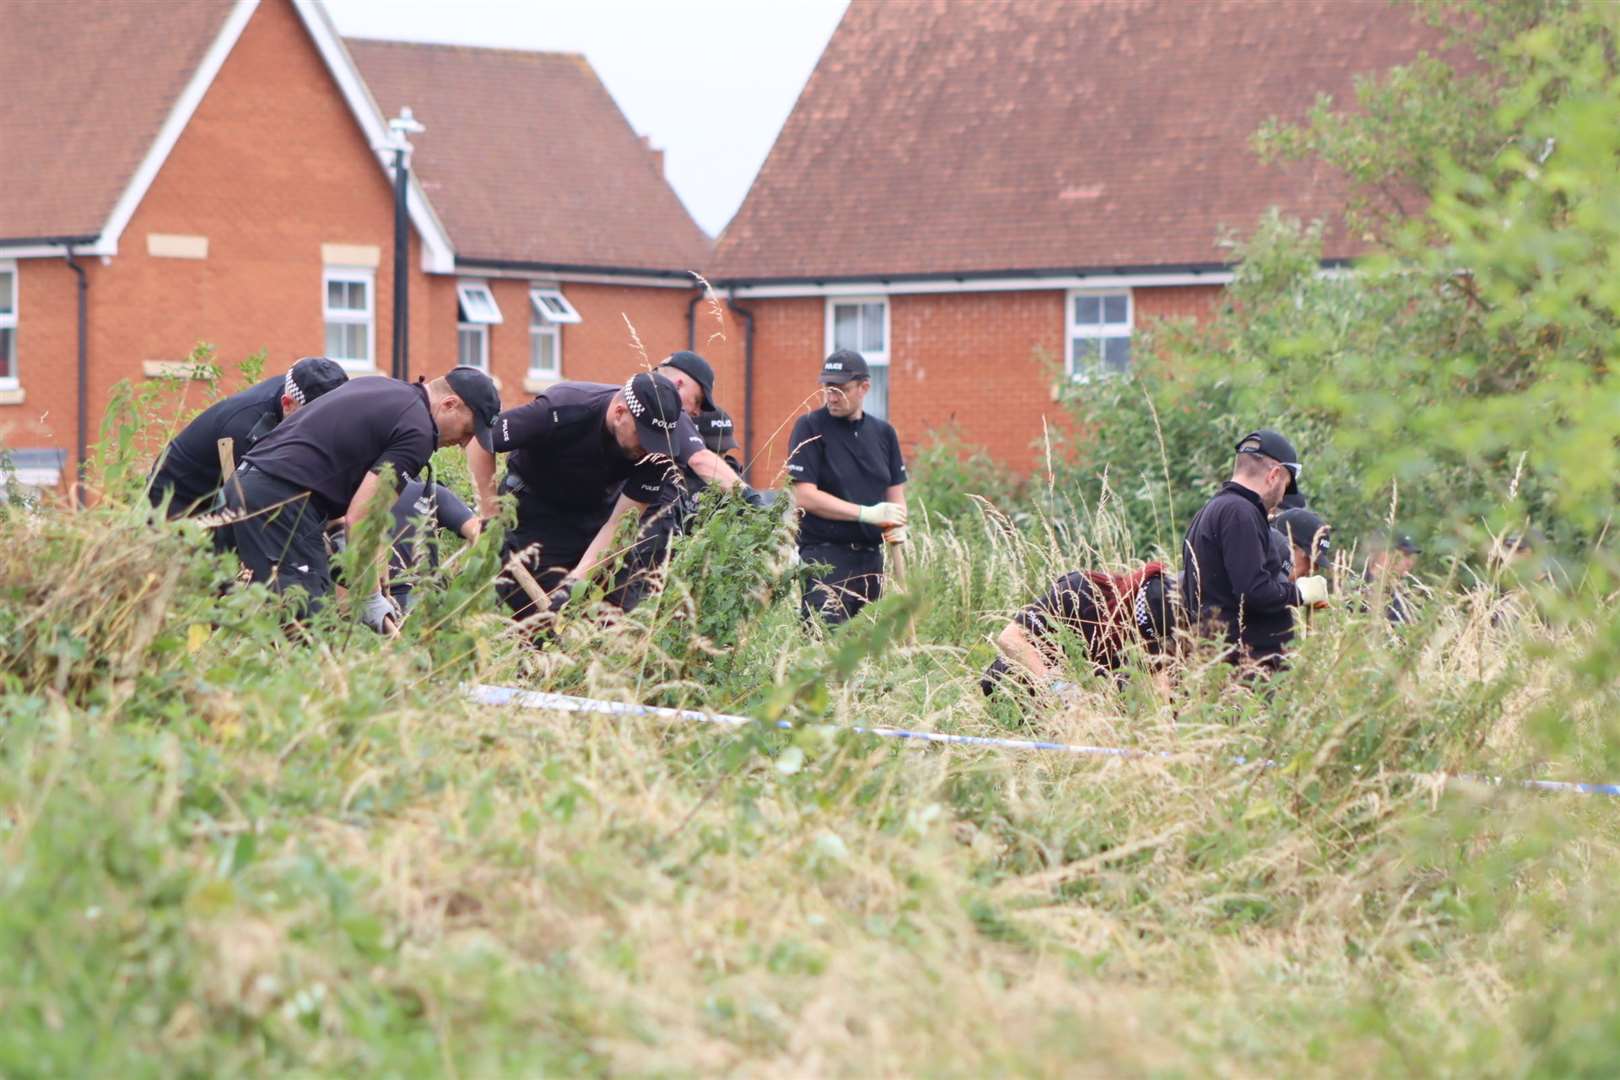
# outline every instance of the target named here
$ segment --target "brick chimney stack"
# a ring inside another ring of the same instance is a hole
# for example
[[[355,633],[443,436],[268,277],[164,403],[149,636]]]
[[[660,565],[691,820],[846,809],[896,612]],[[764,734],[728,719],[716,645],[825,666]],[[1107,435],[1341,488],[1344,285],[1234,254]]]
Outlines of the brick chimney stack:
[[[664,176],[664,149],[653,147],[651,135],[641,135],[640,140],[651,157],[660,176]]]

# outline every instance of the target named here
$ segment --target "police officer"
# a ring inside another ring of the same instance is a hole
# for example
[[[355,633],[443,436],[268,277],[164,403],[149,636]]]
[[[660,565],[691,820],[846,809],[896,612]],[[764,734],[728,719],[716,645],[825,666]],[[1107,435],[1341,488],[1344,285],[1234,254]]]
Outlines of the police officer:
[[[823,564],[831,569],[812,572],[806,583],[800,609],[805,620],[818,613],[829,625],[840,625],[881,594],[884,567],[883,542],[903,542],[907,517],[904,487],[907,477],[895,429],[881,418],[865,414],[863,404],[871,384],[869,369],[863,355],[843,348],[826,357],[819,379],[825,402],[821,408],[800,417],[792,430],[787,468],[796,506],[801,513],[798,554],[807,565]]]
[[[1132,573],[1115,575],[1102,571],[1075,571],[1059,577],[1045,595],[1015,614],[995,640],[1003,655],[990,665],[980,683],[986,696],[1009,674],[1017,674],[1027,682],[1064,690],[1058,636],[1060,627],[1084,643],[1088,657],[1099,674],[1118,670],[1123,664],[1127,644],[1138,641],[1151,656],[1171,653],[1180,616],[1179,584],[1160,562],[1150,562]]]
[[[497,417],[491,450],[469,447],[469,466],[479,493],[480,511],[487,518],[497,511],[494,480],[495,453],[510,453],[502,491],[517,495],[517,524],[502,545],[505,560],[517,556],[520,567],[557,606],[557,593],[584,579],[609,555],[610,542],[625,514],[643,511],[659,499],[667,479],[683,468],[728,490],[741,485],[740,477],[716,454],[705,447],[675,385],[661,373],[640,372],[620,386],[580,382],[556,383],[529,403],[506,411]],[[508,572],[497,583],[497,589],[519,619],[539,610],[519,572]]]
[[[684,350],[672,354],[659,364],[655,372],[667,378],[676,386],[686,412],[694,418],[717,409],[714,394],[715,377],[712,367],[705,358],[693,351]]]
[[[1331,552],[1331,527],[1314,511],[1302,507],[1295,509],[1287,509],[1273,518],[1273,530],[1286,537],[1289,547],[1289,581],[1318,574],[1327,567]]]
[[[418,479],[405,481],[391,511],[393,520],[387,593],[392,611],[386,612],[396,620],[409,612],[415,601],[415,578],[418,567],[424,563],[430,568],[438,566],[438,530],[454,533],[471,543],[481,534],[482,522],[471,508],[452,491],[440,484],[429,485]]]
[[[237,552],[253,578],[279,592],[297,584],[305,590],[312,606],[318,606],[333,588],[324,534],[327,521],[338,518],[349,528],[361,519],[378,488],[382,467],[391,465],[399,480],[419,476],[438,446],[490,443],[490,425],[500,410],[499,394],[488,375],[471,367],[457,367],[441,378],[412,384],[380,377],[355,380],[301,409],[253,448],[226,489],[227,507],[241,518],[232,525]]]
[[[1386,597],[1385,617],[1393,625],[1407,625],[1415,620],[1415,609],[1402,586],[1415,567],[1422,548],[1410,534],[1381,531],[1369,537],[1366,544],[1367,554],[1361,576],[1362,591],[1366,594],[1380,594]]]
[[[1267,514],[1291,491],[1296,491],[1300,465],[1292,444],[1276,431],[1265,429],[1250,433],[1237,443],[1233,476],[1191,520],[1183,545],[1182,602],[1192,626],[1206,635],[1222,637],[1229,648],[1228,659],[1275,669],[1293,636],[1293,607],[1322,604],[1328,599],[1325,578],[1309,575],[1292,583],[1270,540]]]
[[[658,587],[658,572],[667,557],[672,539],[689,529],[697,508],[697,497],[706,485],[700,477],[683,468],[678,475],[668,476],[658,501],[645,512],[641,532],[627,556],[606,599],[628,613]],[[718,455],[735,472],[740,472],[742,467],[736,456],[737,447],[732,419],[723,409],[712,409],[699,415],[694,422],[706,448]],[[758,493],[745,486],[744,495],[753,505],[767,505],[775,493]]]
[[[170,520],[212,509],[223,480],[218,444],[221,439],[231,438],[233,465],[239,465],[248,451],[298,408],[347,383],[348,375],[337,363],[324,357],[308,357],[298,360],[288,371],[214,403],[192,420],[158,455],[149,479],[148,494],[153,508],[162,507],[167,499],[167,514]]]

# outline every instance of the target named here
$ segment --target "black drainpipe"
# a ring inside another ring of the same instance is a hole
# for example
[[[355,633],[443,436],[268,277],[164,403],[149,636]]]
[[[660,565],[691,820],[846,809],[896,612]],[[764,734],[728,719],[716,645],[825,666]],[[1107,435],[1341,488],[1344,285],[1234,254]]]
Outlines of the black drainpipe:
[[[734,296],[728,295],[727,306],[746,323],[744,342],[744,432],[743,447],[744,479],[752,483],[751,473],[754,457],[755,428],[754,423],[754,352],[755,323],[753,312],[736,304]]]
[[[82,483],[87,465],[88,399],[89,385],[87,343],[87,295],[88,287],[86,271],[75,259],[71,243],[64,245],[66,264],[77,276],[77,471],[79,479],[79,499],[83,498]]]
[[[705,293],[703,289],[699,288],[689,302],[686,317],[688,325],[688,350],[696,351],[695,307],[704,297]]]

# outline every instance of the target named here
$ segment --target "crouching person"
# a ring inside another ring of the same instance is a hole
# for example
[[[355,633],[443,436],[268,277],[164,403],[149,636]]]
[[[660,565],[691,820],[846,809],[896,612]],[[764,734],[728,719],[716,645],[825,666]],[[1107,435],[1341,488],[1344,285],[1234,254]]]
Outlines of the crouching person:
[[[1152,656],[1172,653],[1180,620],[1179,584],[1161,563],[1153,562],[1132,573],[1114,575],[1100,571],[1076,571],[1061,576],[1041,598],[1019,611],[995,639],[1003,655],[988,666],[980,685],[987,696],[1011,677],[1024,685],[1059,690],[1069,687],[1063,676],[1060,628],[1083,642],[1089,660],[1100,675],[1119,671],[1131,644],[1139,644]]]
[[[232,530],[236,550],[251,578],[279,593],[296,586],[304,590],[309,611],[318,609],[334,588],[324,532],[329,521],[339,519],[349,528],[362,519],[380,484],[380,474],[386,464],[402,479],[422,473],[436,447],[490,441],[489,425],[499,410],[499,395],[487,374],[462,366],[431,382],[412,384],[385,378],[354,379],[288,417],[248,453],[226,488],[226,504],[235,519]]]

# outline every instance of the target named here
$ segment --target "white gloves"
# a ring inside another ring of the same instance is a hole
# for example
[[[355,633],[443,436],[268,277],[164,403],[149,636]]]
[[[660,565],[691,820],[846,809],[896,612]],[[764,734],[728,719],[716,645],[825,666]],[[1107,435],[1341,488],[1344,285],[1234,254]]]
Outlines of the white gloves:
[[[1328,585],[1325,577],[1317,575],[1298,578],[1296,584],[1302,604],[1309,607],[1319,608],[1326,607],[1328,603]]]
[[[899,525],[888,529],[884,532],[883,537],[884,541],[890,544],[898,544],[906,542],[909,537],[907,527],[903,525]]]
[[[872,525],[885,529],[905,525],[907,520],[907,508],[901,504],[883,502],[875,504],[859,506],[857,519],[860,523]]]
[[[401,612],[393,598],[379,590],[368,597],[362,602],[361,620],[367,627],[380,634],[391,634],[396,631],[402,618]]]

